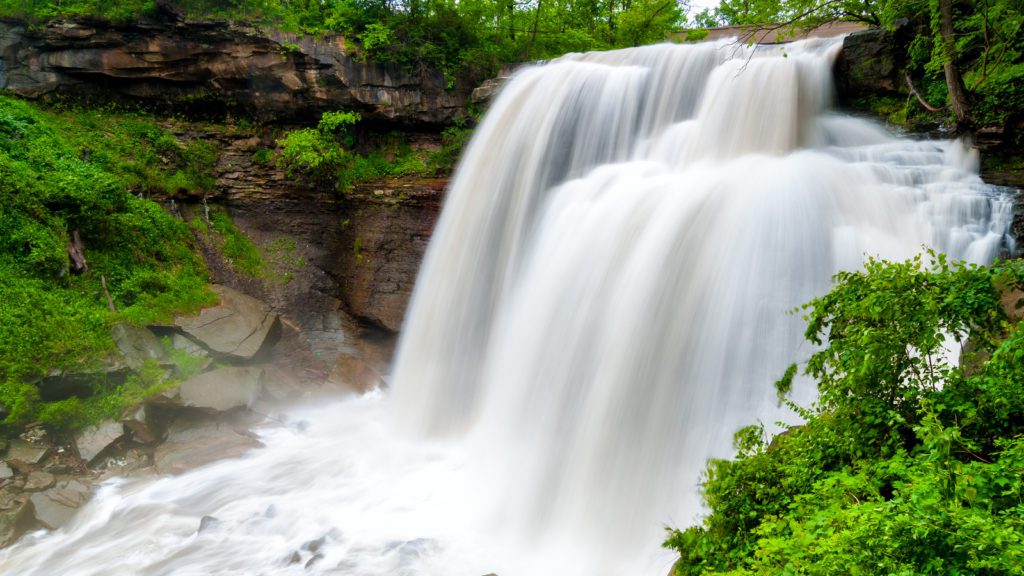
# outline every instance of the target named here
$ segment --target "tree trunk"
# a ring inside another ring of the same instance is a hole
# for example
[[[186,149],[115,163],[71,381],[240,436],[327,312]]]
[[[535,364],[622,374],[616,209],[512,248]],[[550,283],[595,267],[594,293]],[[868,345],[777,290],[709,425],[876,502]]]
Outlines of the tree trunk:
[[[970,125],[972,121],[970,109],[971,105],[971,99],[970,94],[967,90],[960,71],[955,43],[955,37],[953,21],[953,0],[939,0],[940,21],[939,25],[943,51],[943,68],[947,86],[949,101],[956,118],[958,127],[962,128]]]
[[[531,39],[527,51],[527,59],[528,61],[536,42],[537,32],[538,34],[539,21],[543,4],[543,0],[538,0],[533,23]]]

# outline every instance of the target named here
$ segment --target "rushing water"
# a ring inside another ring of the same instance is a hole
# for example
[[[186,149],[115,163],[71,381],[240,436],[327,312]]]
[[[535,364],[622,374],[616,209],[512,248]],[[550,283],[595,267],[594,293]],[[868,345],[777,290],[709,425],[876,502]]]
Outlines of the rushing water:
[[[977,263],[989,261],[1007,247],[1011,203],[977,177],[976,157],[958,142],[901,140],[866,121],[830,113],[831,63],[839,47],[835,41],[812,40],[779,48],[754,49],[726,42],[686,46],[666,45],[572,56],[518,73],[495,102],[460,164],[421,272],[394,368],[392,390],[291,413],[308,425],[263,430],[266,448],[173,478],[110,482],[65,530],[31,536],[0,557],[4,574],[282,574],[571,576],[665,573],[673,558],[657,549],[665,526],[691,524],[701,513],[696,487],[706,457],[728,455],[733,431],[757,419],[770,423],[789,416],[777,410],[771,384],[790,362],[809,356],[799,318],[786,312],[827,289],[836,270],[857,268],[866,255],[903,259],[928,246]],[[204,514],[219,521],[198,532]]]

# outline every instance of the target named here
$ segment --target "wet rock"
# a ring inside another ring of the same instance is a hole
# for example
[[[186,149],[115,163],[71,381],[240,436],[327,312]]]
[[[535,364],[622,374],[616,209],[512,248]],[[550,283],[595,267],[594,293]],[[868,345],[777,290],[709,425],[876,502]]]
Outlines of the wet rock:
[[[38,464],[47,455],[49,448],[45,446],[34,445],[23,440],[17,439],[11,442],[6,457],[7,461],[17,460],[32,465]]]
[[[33,494],[30,499],[33,507],[36,520],[45,527],[51,529],[56,529],[66,524],[89,498],[90,490],[88,486],[76,480],[67,480],[44,492]]]
[[[351,354],[341,353],[338,357],[327,382],[354,392],[361,393],[377,388],[385,387],[384,379],[371,367],[361,359]]]
[[[122,323],[114,326],[112,330],[112,336],[117,346],[129,367],[137,371],[147,359],[160,361],[166,359],[166,352],[161,344],[154,334],[146,329]]]
[[[157,448],[154,454],[154,464],[158,472],[164,474],[177,474],[221,459],[241,456],[251,449],[263,445],[251,436],[241,433],[228,424],[222,422],[178,420],[169,428],[167,440]]]
[[[97,458],[100,454],[124,435],[124,428],[121,423],[109,419],[99,424],[86,429],[75,436],[75,444],[81,458],[87,463],[91,462]]]
[[[315,554],[321,550],[326,541],[326,536],[305,542],[300,549],[311,552]]]
[[[262,387],[262,397],[266,399],[280,402],[301,397],[305,392],[298,379],[291,373],[276,366],[270,365],[264,367],[264,372],[261,379]]]
[[[215,528],[220,524],[220,520],[213,516],[209,515],[206,515],[201,518],[200,524],[198,529],[198,533],[202,533],[207,530]]]
[[[485,81],[478,87],[474,89],[471,95],[472,102],[476,104],[489,104],[497,95],[500,90],[508,80],[507,78],[493,78]]]
[[[259,396],[262,386],[261,381],[264,371],[262,367],[224,367],[195,376],[182,383],[179,389],[180,402],[185,406],[223,411],[241,407],[249,408]]]
[[[1011,287],[1002,291],[1001,302],[1002,308],[1008,319],[1015,321],[1019,321],[1024,319],[1024,291],[1017,287]]]
[[[250,359],[261,349],[272,329],[279,325],[279,319],[268,304],[225,286],[213,286],[214,291],[220,296],[220,303],[215,306],[203,309],[199,315],[178,317],[174,323],[191,337],[212,351],[244,359]]]
[[[474,104],[485,105],[493,101],[514,72],[527,64],[525,63],[504,64],[495,78],[487,79],[471,92],[471,100]]]
[[[847,102],[858,98],[900,94],[904,84],[901,74],[902,66],[902,53],[898,46],[900,34],[883,29],[874,29],[848,35],[844,38],[842,50],[835,64],[835,78],[837,92],[841,101]]]
[[[148,473],[153,472],[151,455],[148,451],[137,448],[131,448],[121,455],[104,459],[102,464],[105,469],[102,475],[99,476],[98,481],[104,481],[111,478],[129,476],[140,477]]]
[[[27,476],[23,490],[27,492],[38,492],[52,487],[56,481],[54,475],[44,471],[33,471]]]
[[[33,507],[27,495],[21,495],[7,501],[0,508],[0,547],[6,547],[13,543],[23,534],[33,527],[34,522]]]
[[[447,180],[422,180],[413,182],[380,183],[372,186],[358,187],[347,196],[353,208],[347,215],[349,224],[342,230],[340,260],[336,268],[339,277],[341,300],[352,315],[393,332],[400,330],[424,253],[438,216]]]
[[[185,336],[180,334],[173,334],[171,341],[172,346],[176,349],[181,350],[193,356],[207,356],[208,352],[203,348]]]
[[[161,439],[161,435],[158,428],[149,416],[146,405],[141,405],[129,410],[122,417],[120,421],[126,431],[130,436],[133,441],[143,444],[153,444]]]

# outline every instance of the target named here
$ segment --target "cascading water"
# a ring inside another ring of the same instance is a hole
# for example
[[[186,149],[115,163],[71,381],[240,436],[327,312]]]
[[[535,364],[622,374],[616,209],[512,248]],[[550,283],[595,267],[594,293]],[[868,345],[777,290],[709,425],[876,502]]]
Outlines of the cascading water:
[[[893,137],[866,121],[829,114],[831,63],[840,44],[814,39],[780,48],[751,48],[728,42],[685,46],[667,45],[571,56],[518,73],[492,107],[460,164],[421,273],[394,368],[393,390],[292,412],[308,426],[265,429],[266,448],[177,477],[108,483],[68,527],[52,534],[34,534],[0,556],[3,574],[496,574],[504,576],[664,573],[673,559],[658,552],[663,526],[691,524],[700,514],[696,485],[707,457],[728,455],[733,431],[758,419],[768,423],[780,418],[771,384],[790,362],[808,357],[800,320],[786,311],[827,290],[835,271],[857,268],[866,254],[901,260],[929,245],[958,259],[991,261],[1007,244],[1011,202],[977,178],[974,156],[958,142],[917,142]],[[202,516],[214,515],[219,523],[197,532]],[[315,558],[306,542],[319,541]]]

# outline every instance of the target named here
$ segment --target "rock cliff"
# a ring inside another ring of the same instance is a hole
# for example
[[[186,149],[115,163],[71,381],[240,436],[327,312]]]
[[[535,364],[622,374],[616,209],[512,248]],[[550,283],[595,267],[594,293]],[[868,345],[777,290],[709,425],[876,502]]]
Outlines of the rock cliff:
[[[363,61],[348,52],[342,36],[307,37],[236,26],[224,22],[142,23],[120,26],[97,22],[54,22],[39,28],[16,22],[0,22],[0,89],[29,98],[65,97],[69,95],[101,101],[120,99],[147,103],[156,108],[177,111],[201,108],[221,113],[241,113],[258,119],[279,121],[309,118],[325,110],[346,109],[360,112],[365,119],[408,125],[442,125],[464,115],[468,90],[447,90],[445,78],[438,70],[412,74],[398,68]]]

